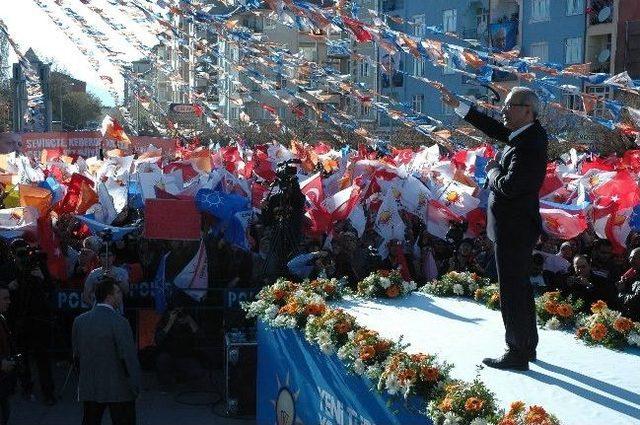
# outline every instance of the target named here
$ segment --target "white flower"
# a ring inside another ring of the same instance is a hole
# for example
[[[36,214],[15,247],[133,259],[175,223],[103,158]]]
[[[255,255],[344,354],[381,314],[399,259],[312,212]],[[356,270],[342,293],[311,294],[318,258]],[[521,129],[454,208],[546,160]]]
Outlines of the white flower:
[[[407,379],[402,385],[403,389],[403,396],[406,400],[409,396],[411,391],[412,385],[411,381]]]
[[[443,425],[459,425],[460,423],[461,418],[453,412],[447,412],[444,417]]]
[[[278,313],[278,309],[277,306],[273,305],[271,305],[265,310],[265,314],[268,319],[275,319]]]
[[[469,289],[471,293],[473,293],[478,289],[478,285],[474,283],[472,283],[469,285]]]
[[[631,345],[635,345],[640,347],[640,334],[632,331],[633,332],[630,332],[627,338],[628,343]]]
[[[391,284],[391,280],[385,277],[381,277],[379,281],[380,285],[383,289],[387,289]]]
[[[452,289],[453,289],[454,294],[458,295],[460,296],[464,294],[464,287],[460,284],[454,284]]]
[[[367,368],[366,372],[366,376],[370,379],[376,379],[381,375],[382,371],[381,367],[379,366],[374,365]]]
[[[338,350],[337,354],[338,358],[339,358],[342,360],[346,359],[349,355],[350,349],[349,344],[345,345],[344,345]]]
[[[333,354],[334,350],[334,348],[333,344],[329,343],[321,343],[319,346],[321,350],[325,355],[329,355]]]
[[[398,393],[401,389],[401,386],[399,380],[398,380],[396,375],[392,373],[390,373],[387,377],[385,381],[385,384],[387,391],[390,395],[394,395]]]
[[[355,372],[359,375],[364,375],[366,371],[366,366],[363,361],[359,358],[354,361],[353,366]]]
[[[557,330],[561,327],[561,323],[558,319],[558,318],[554,316],[546,322],[545,327],[551,330]]]
[[[280,315],[273,320],[273,325],[277,327],[283,327],[294,328],[296,324],[296,320],[294,317],[286,315]]]
[[[488,425],[488,422],[484,419],[480,418],[476,418],[469,424],[472,425]]]

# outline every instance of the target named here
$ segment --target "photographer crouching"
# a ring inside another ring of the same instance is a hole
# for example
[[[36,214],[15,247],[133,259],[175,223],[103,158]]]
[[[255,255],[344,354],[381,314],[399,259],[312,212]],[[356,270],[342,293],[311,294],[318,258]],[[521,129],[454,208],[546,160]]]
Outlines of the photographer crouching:
[[[55,404],[54,387],[49,349],[50,347],[51,329],[53,321],[50,301],[51,283],[46,266],[45,256],[39,249],[29,246],[23,239],[16,239],[11,244],[11,249],[16,269],[16,279],[10,285],[14,302],[12,303],[11,316],[17,347],[24,356],[23,367],[19,375],[24,397],[33,401],[33,385],[31,370],[31,359],[35,360],[44,404],[49,406]]]
[[[9,308],[11,302],[9,289],[5,286],[0,286],[0,425],[7,425],[9,420],[10,412],[10,397],[14,392],[16,384],[16,370],[19,357],[16,353],[10,330],[5,317]]]

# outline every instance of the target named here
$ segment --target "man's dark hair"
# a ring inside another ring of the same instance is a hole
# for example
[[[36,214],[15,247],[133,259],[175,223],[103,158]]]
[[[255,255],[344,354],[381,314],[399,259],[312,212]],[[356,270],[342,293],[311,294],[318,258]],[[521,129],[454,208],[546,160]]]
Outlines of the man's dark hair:
[[[96,302],[100,303],[104,302],[106,298],[110,295],[114,293],[116,285],[118,285],[116,280],[110,277],[105,277],[100,279],[95,288],[95,294]]]

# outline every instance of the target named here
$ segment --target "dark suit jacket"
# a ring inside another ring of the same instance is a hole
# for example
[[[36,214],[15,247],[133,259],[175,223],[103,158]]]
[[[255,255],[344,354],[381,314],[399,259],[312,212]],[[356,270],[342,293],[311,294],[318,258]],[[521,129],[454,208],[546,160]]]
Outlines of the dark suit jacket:
[[[500,122],[471,108],[465,119],[488,136],[506,144],[500,159],[500,168],[488,174],[488,183],[490,190],[487,215],[487,234],[493,242],[520,241],[530,243],[537,238],[542,229],[539,211],[539,192],[546,174],[548,137],[545,130],[537,120],[527,129],[509,141],[511,131]]]
[[[97,305],[91,310],[79,316],[74,320],[72,334],[73,355],[79,362],[79,372],[78,395],[79,401],[91,401],[103,403],[112,402],[123,402],[135,400],[140,390],[140,369],[131,329],[127,320],[120,314],[106,307]]]

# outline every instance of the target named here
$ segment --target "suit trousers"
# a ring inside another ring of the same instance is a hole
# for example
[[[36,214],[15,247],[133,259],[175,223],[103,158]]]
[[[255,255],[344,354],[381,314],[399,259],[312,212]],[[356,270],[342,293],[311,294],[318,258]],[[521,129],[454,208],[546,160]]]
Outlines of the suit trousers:
[[[528,237],[519,237],[515,236],[510,239],[504,240],[498,239],[494,245],[495,251],[497,272],[500,292],[500,301],[501,311],[505,328],[505,340],[508,348],[523,356],[527,356],[535,351],[538,341],[534,295],[532,286],[529,280],[533,249],[535,245],[536,238],[533,234]]]
[[[84,411],[82,425],[101,425],[104,412],[108,407],[112,424],[113,425],[136,425],[136,420],[135,401],[104,403],[90,401],[86,401],[83,403]]]
[[[10,396],[7,396],[7,397],[0,399],[0,425],[8,425],[10,416],[11,409],[10,406],[10,399],[9,401]]]

